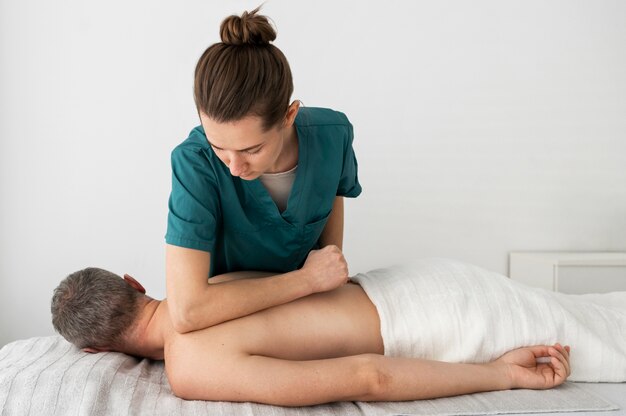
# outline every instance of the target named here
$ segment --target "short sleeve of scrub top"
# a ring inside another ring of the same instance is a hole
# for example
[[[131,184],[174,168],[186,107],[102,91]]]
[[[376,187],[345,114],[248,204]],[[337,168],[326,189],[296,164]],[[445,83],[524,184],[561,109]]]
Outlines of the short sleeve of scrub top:
[[[221,220],[221,216],[217,184],[211,170],[211,166],[207,163],[206,150],[199,146],[178,146],[171,154],[172,182],[172,190],[169,201],[168,227],[166,240],[169,244],[211,252],[214,252],[218,225]]]
[[[350,123],[349,130],[348,139],[345,144],[343,166],[340,180],[337,192],[337,196],[352,197],[356,197],[361,193],[362,189],[358,181],[357,173],[358,171],[358,165],[352,145],[353,139],[353,129]]]
[[[318,240],[330,214],[336,196],[357,197],[362,189],[358,180],[358,166],[353,147],[353,127],[343,113],[325,108],[301,107],[295,121],[299,146],[296,176],[285,210],[282,214],[259,179],[248,181],[232,176],[228,168],[215,154],[209,144],[201,126],[194,128],[187,139],[173,150],[171,155],[172,175],[172,188],[170,196],[167,232],[165,238],[168,244],[211,252],[211,270],[209,276],[240,270],[259,270],[282,273],[294,270],[302,266],[310,250],[319,248]]]

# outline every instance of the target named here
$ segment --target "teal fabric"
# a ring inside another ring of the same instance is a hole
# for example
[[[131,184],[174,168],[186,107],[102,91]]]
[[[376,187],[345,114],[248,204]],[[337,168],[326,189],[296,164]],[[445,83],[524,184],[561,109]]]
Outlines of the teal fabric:
[[[336,196],[357,197],[362,191],[357,177],[358,165],[353,149],[353,127],[343,113],[323,108],[301,107],[295,121],[299,143],[298,168],[286,210],[281,214],[268,192],[259,179],[248,181],[232,176],[229,170],[214,153],[208,142],[201,126],[194,128],[187,139],[173,150],[171,155],[172,179],[166,239],[168,244],[211,252],[211,276],[227,272],[242,270],[259,270],[275,272],[288,272],[301,267],[311,249],[318,248],[318,239],[325,226]]]

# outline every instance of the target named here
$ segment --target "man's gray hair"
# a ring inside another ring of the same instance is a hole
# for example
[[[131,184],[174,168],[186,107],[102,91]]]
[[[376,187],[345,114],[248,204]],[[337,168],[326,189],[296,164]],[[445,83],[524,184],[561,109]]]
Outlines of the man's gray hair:
[[[90,347],[111,348],[117,347],[123,344],[123,337],[136,318],[140,298],[144,295],[132,287],[119,276],[106,270],[90,267],[73,273],[66,277],[54,291],[51,304],[52,322],[55,330],[67,340],[80,348]]]

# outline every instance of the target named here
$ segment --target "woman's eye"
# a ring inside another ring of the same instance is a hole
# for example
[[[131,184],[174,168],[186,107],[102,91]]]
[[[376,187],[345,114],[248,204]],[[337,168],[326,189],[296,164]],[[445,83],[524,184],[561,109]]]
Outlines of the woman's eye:
[[[241,152],[249,155],[253,155],[257,154],[261,151],[262,147],[260,147],[253,151],[245,150],[247,151],[239,151]],[[212,149],[216,152],[221,152],[224,150],[222,149],[214,147],[216,146],[211,145]]]

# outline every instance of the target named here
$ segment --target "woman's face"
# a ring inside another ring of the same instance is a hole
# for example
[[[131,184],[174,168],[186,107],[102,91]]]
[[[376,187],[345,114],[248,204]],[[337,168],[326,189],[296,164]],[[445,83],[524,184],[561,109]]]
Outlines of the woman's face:
[[[291,138],[294,116],[289,118],[290,111],[282,126],[277,126],[263,133],[262,128],[262,119],[256,116],[248,116],[235,122],[219,123],[209,118],[206,114],[200,113],[200,118],[208,141],[218,158],[229,168],[232,175],[247,180],[253,180],[262,174],[280,171],[280,163],[284,158],[284,150],[285,146]]]

